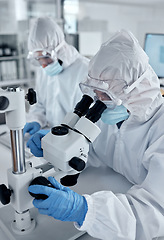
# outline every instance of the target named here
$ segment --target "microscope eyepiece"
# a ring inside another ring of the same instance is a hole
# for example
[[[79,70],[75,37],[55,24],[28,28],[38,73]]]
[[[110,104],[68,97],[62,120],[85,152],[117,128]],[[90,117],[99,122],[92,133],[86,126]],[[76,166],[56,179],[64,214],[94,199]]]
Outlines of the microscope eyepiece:
[[[104,103],[99,100],[98,99],[92,108],[90,108],[85,117],[94,123],[98,121],[100,119],[101,115],[103,112],[107,107]]]
[[[86,95],[83,95],[83,96],[80,102],[79,101],[75,107],[74,112],[75,113],[80,117],[84,116],[87,112],[90,106],[93,101],[93,100],[90,96]]]

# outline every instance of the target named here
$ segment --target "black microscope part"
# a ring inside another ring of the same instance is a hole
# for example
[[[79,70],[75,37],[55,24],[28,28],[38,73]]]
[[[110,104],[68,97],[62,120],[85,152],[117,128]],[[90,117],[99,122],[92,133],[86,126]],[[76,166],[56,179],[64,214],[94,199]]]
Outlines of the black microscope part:
[[[5,205],[9,203],[10,203],[10,199],[12,191],[5,186],[7,185],[1,184],[0,187],[0,200],[3,205]]]
[[[0,110],[4,110],[7,109],[8,105],[9,107],[9,102],[8,98],[4,96],[0,96]]]
[[[70,166],[74,169],[78,171],[82,171],[85,167],[85,165],[86,165],[84,161],[78,157],[73,157],[69,162],[69,166]]]
[[[51,130],[51,133],[54,135],[62,136],[68,134],[69,130],[68,127],[64,126],[55,126],[57,127],[53,127]]]
[[[88,111],[89,108],[93,101],[93,99],[91,97],[87,95],[83,95],[83,96],[80,102],[79,101],[75,107],[74,112],[75,113],[80,117],[84,116]]]
[[[30,184],[29,186],[34,185],[42,185],[50,187],[55,188],[50,182],[48,179],[42,176],[38,176],[40,177],[37,177],[34,179],[33,180]],[[29,194],[36,199],[40,199],[44,200],[48,198],[48,196],[43,194],[35,194],[29,191]]]
[[[80,173],[78,173],[74,175],[67,175],[60,179],[60,183],[64,186],[71,187],[69,186],[73,186],[77,184],[77,180],[79,176]]]
[[[90,108],[85,117],[94,123],[98,121],[100,119],[101,115],[103,112],[107,107],[102,101],[98,100],[97,100],[95,104],[94,104],[92,108]]]
[[[33,89],[34,88],[30,88],[29,87],[28,92],[25,97],[26,99],[29,103],[31,105],[35,104],[37,102],[36,93]]]

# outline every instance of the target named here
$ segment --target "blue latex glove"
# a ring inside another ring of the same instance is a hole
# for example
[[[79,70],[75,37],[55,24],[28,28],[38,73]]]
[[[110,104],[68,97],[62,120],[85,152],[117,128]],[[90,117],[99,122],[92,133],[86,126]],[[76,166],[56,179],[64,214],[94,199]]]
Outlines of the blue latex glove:
[[[27,147],[30,148],[31,153],[35,156],[38,157],[43,157],[43,151],[41,147],[41,139],[51,130],[41,130],[39,131],[33,135],[31,137],[27,142]]]
[[[73,191],[69,188],[62,185],[52,177],[47,178],[55,188],[53,188],[41,185],[33,185],[28,188],[30,192],[37,194],[44,194],[48,196],[48,198],[44,200],[38,200],[34,199],[33,202],[34,206],[38,209],[40,213],[54,217],[56,219],[63,221],[70,221],[77,222],[80,226],[82,225],[88,210],[88,206],[85,197],[82,196]]]
[[[26,123],[23,130],[23,134],[25,135],[25,133],[30,133],[28,134],[32,135],[38,131],[40,130],[41,126],[38,122],[29,122],[27,123]]]

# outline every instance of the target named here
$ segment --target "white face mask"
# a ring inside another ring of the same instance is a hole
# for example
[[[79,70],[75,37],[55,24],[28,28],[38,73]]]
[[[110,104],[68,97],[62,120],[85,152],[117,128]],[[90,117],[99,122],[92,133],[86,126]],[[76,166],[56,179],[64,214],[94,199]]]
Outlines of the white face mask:
[[[114,125],[124,120],[128,119],[129,115],[129,113],[128,113],[126,108],[122,105],[118,106],[117,106],[113,109],[112,110],[109,106],[109,109],[107,105],[107,109],[103,112],[101,116],[101,120],[105,123],[109,125]]]
[[[60,73],[63,69],[63,68],[59,63],[57,60],[56,62],[54,62],[50,64],[44,68],[43,69],[46,73],[46,74],[50,76],[54,76]]]

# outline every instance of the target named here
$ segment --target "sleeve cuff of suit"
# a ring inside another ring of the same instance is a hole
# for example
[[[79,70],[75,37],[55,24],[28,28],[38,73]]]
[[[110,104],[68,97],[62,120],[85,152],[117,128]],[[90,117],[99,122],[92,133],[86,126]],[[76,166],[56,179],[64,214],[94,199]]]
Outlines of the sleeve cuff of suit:
[[[92,197],[88,195],[84,195],[85,198],[87,202],[88,207],[88,211],[87,212],[83,223],[81,227],[78,225],[79,224],[75,222],[74,224],[77,229],[81,231],[88,231],[86,230],[91,228],[89,227],[91,227],[93,223],[92,219],[96,218],[95,217],[95,211]]]

